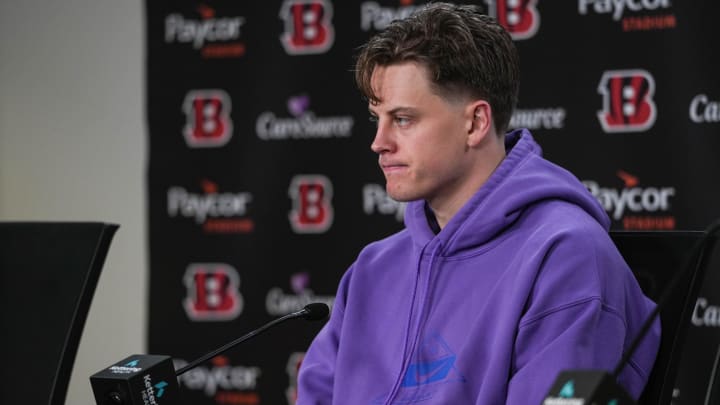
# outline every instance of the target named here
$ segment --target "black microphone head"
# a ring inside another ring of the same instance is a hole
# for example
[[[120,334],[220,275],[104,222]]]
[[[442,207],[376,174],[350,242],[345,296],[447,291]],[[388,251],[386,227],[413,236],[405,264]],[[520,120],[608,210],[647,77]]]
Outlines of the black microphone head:
[[[304,313],[303,318],[310,321],[313,321],[326,319],[329,313],[329,308],[326,304],[322,303],[310,303],[304,307]]]

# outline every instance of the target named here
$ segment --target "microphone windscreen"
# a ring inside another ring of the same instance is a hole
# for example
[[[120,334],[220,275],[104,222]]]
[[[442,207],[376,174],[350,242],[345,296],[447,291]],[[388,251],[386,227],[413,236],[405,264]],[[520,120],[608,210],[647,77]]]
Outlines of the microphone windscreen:
[[[322,303],[312,303],[304,306],[305,313],[303,316],[304,319],[311,321],[321,320],[326,319],[329,313],[329,308],[326,304]]]

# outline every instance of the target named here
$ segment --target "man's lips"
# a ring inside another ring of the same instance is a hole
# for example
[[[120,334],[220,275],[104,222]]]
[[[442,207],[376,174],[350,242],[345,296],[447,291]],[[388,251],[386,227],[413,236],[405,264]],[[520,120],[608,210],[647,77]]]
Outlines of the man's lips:
[[[407,168],[407,165],[401,163],[395,162],[381,162],[380,165],[381,169],[386,173],[391,172],[395,172]]]

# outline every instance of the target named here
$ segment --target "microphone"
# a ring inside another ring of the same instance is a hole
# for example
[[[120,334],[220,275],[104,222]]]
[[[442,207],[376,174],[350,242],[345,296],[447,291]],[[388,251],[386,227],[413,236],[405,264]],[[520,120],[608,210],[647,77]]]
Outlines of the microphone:
[[[624,368],[628,363],[661,311],[667,304],[678,283],[691,271],[696,270],[690,285],[690,293],[692,297],[696,296],[705,270],[700,264],[705,253],[706,246],[720,229],[720,219],[707,227],[702,237],[696,242],[686,260],[685,267],[676,273],[663,291],[654,309],[643,323],[638,333],[611,373],[604,370],[568,370],[560,372],[541,405],[593,404],[612,405],[636,405],[636,403],[620,384],[616,381]]]
[[[206,361],[224,352],[238,344],[251,338],[261,333],[275,325],[289,319],[297,318],[301,317],[307,320],[312,321],[325,319],[329,313],[329,309],[327,305],[322,303],[312,303],[307,305],[301,310],[285,315],[270,322],[253,331],[205,355],[177,370],[176,375],[178,376]]]
[[[237,339],[197,359],[176,371],[174,367],[170,356],[160,355],[132,355],[92,375],[90,380],[95,400],[97,405],[173,405],[179,403],[180,393],[177,377],[189,370],[212,358],[286,320],[297,318],[303,318],[309,321],[325,320],[330,312],[327,305],[323,303],[310,303],[300,310],[275,319]]]

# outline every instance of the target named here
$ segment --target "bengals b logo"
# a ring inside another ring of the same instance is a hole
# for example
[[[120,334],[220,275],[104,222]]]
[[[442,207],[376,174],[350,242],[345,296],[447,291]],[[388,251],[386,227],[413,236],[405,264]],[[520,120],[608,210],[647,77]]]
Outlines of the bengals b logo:
[[[284,32],[281,37],[281,41],[288,54],[316,54],[323,53],[330,49],[334,41],[334,29],[331,21],[332,15],[332,6],[330,2],[325,0],[285,0],[280,11],[280,16],[284,21]]]
[[[189,266],[183,279],[188,291],[183,303],[187,314],[190,319],[198,321],[215,321],[235,319],[242,312],[243,304],[243,299],[239,291],[239,277],[237,271],[229,265],[221,263],[196,263]]]
[[[603,97],[603,110],[596,113],[604,131],[609,133],[622,132],[639,132],[644,131],[652,127],[656,119],[656,108],[653,98],[655,90],[655,83],[651,74],[644,70],[618,70],[614,71],[607,71],[603,74],[597,90]]]
[[[537,0],[485,0],[489,8],[489,14],[495,17],[498,22],[505,28],[514,40],[528,39],[535,35],[538,30],[540,22],[540,15],[536,8]]]
[[[296,233],[322,233],[328,230],[332,224],[333,220],[333,208],[331,204],[332,192],[332,185],[327,177],[320,175],[297,175],[292,180],[289,189],[289,195],[293,203],[293,208],[289,215],[290,224]]]
[[[286,391],[286,397],[289,405],[294,405],[297,401],[297,379],[299,372],[299,370],[305,355],[305,352],[293,352],[290,356],[287,363],[286,367],[286,371],[289,377],[289,382],[288,387]]]
[[[230,118],[231,102],[227,93],[222,90],[215,89],[211,90],[194,90],[187,93],[183,105],[183,110],[186,116],[186,125],[183,132],[188,146],[193,147],[219,147],[225,145],[232,136],[232,122]]]

